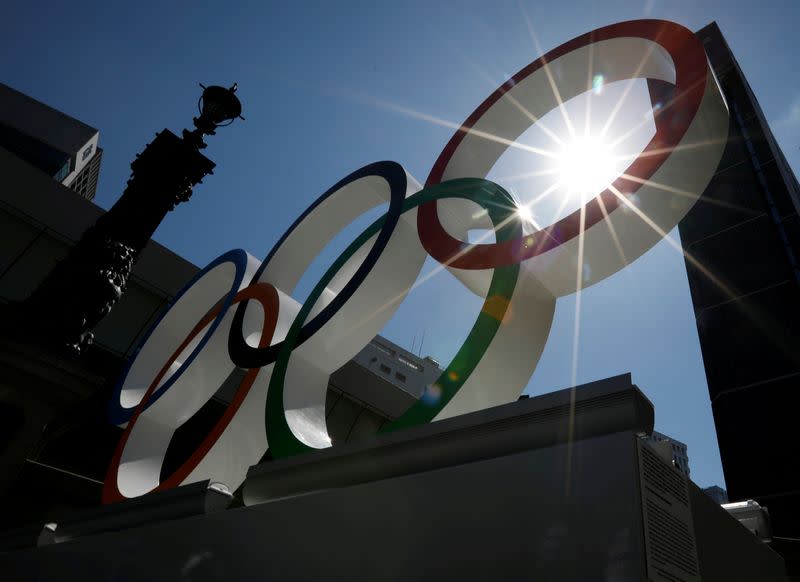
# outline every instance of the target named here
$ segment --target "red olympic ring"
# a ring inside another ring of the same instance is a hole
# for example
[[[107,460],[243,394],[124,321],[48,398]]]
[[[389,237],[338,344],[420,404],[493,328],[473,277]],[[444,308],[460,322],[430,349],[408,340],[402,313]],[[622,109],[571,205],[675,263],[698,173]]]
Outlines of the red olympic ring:
[[[119,441],[105,478],[102,499],[103,504],[129,499],[119,491],[117,478],[124,449],[138,418],[146,410],[149,399],[172,364],[195,337],[219,315],[223,303],[219,302],[200,320],[165,363],[148,388],[144,396],[136,408]],[[249,370],[240,383],[232,400],[219,420],[185,462],[171,475],[150,492],[165,490],[179,486],[199,464],[211,449],[225,430],[243,402],[261,369],[254,368]],[[258,348],[270,345],[276,327],[279,311],[279,301],[276,289],[268,283],[254,283],[238,292],[233,299],[231,305],[253,298],[262,305],[264,314],[263,330],[260,337]]]
[[[474,270],[513,265],[549,251],[570,240],[602,221],[621,204],[618,197],[611,191],[612,187],[628,196],[636,192],[661,166],[684,136],[700,107],[706,85],[708,72],[707,58],[701,42],[692,32],[677,24],[656,20],[640,20],[610,25],[582,35],[554,49],[521,70],[489,96],[467,119],[452,137],[439,156],[425,184],[432,185],[457,176],[445,176],[452,158],[473,126],[507,93],[518,83],[556,59],[576,50],[600,41],[632,37],[652,41],[664,48],[672,59],[675,70],[675,97],[655,115],[656,133],[641,154],[624,172],[629,178],[621,176],[612,185],[580,209],[532,235],[526,235],[504,242],[468,245],[452,236],[443,228],[438,215],[436,200],[420,207],[418,214],[418,231],[423,246],[430,255],[440,262],[454,268]],[[581,228],[582,214],[585,222]]]

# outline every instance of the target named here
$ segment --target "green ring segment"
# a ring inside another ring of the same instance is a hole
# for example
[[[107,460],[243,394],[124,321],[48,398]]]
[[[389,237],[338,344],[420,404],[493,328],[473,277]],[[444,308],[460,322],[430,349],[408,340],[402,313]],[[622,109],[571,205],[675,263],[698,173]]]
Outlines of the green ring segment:
[[[434,398],[422,398],[410,407],[404,414],[381,430],[386,432],[430,422],[453,399],[472,373],[489,347],[503,320],[518,280],[519,264],[494,268],[488,292],[482,308],[465,341],[445,370],[433,384],[440,393]],[[275,363],[269,386],[265,410],[265,425],[269,447],[274,458],[283,458],[315,450],[295,437],[287,421],[284,409],[284,385],[290,358],[302,327],[312,309],[330,281],[352,256],[380,230],[386,218],[382,216],[364,230],[345,250],[329,268],[307,298],[289,329]],[[401,212],[407,212],[427,202],[451,198],[470,200],[485,209],[495,229],[495,236],[498,243],[521,236],[522,230],[513,198],[501,187],[491,181],[475,178],[460,178],[427,187],[406,199]]]

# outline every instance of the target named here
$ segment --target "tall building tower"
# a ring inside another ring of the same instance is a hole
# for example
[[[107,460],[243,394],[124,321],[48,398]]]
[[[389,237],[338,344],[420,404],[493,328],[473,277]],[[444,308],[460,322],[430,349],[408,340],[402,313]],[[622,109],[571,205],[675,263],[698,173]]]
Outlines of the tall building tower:
[[[795,407],[800,389],[800,253],[800,187],[766,121],[755,96],[717,25],[712,23],[698,31],[731,111],[728,143],[715,176],[690,213],[680,224],[680,233],[685,251],[697,262],[687,258],[686,264],[726,484],[731,501],[754,499],[770,511],[776,536],[800,539],[800,442],[795,433],[797,415]]]
[[[99,131],[26,95],[0,83],[0,147],[8,151],[89,200],[94,199],[98,181],[102,150],[98,145]]]

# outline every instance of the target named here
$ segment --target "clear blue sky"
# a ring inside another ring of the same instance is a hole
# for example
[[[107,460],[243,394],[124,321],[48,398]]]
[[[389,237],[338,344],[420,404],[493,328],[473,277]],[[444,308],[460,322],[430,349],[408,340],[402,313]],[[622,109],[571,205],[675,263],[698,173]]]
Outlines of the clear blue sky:
[[[0,19],[0,77],[2,81],[100,129],[104,158],[96,203],[109,208],[123,189],[133,157],[163,126],[177,131],[190,124],[199,92],[198,84],[239,84],[246,120],[220,131],[206,152],[219,166],[187,203],[171,214],[156,233],[156,239],[200,266],[230,248],[240,247],[261,258],[294,219],[325,189],[363,164],[383,159],[397,160],[423,181],[452,131],[369,103],[388,102],[459,124],[500,82],[539,56],[522,15],[525,10],[544,51],[589,30],[618,21],[646,17],[671,19],[695,30],[716,19],[736,55],[794,169],[800,168],[800,83],[797,72],[799,4],[793,1],[673,0],[540,1],[270,2],[229,3],[176,0],[156,2],[22,2],[7,0]],[[682,258],[662,243],[625,271],[588,289],[583,296],[577,375],[579,383],[629,371],[656,406],[656,428],[688,443],[693,479],[703,487],[723,480]],[[412,295],[384,333],[407,347],[426,333],[423,351],[445,361],[457,348],[475,313],[475,300],[443,276]],[[527,391],[534,394],[569,386],[572,373],[574,297],[560,299],[550,342]]]

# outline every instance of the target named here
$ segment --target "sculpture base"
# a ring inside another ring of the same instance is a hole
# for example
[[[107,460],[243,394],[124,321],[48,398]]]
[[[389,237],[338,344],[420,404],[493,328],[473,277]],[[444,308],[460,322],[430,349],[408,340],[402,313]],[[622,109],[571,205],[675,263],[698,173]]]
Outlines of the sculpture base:
[[[597,388],[576,389],[573,406],[568,404],[571,390],[544,396],[544,402],[532,399],[376,438],[373,443],[347,446],[252,468],[244,494],[254,505],[97,533],[54,544],[0,554],[0,570],[6,579],[111,580],[510,580],[784,580],[784,562],[678,472],[653,453],[637,434],[635,413],[628,428],[600,435],[590,429],[604,413],[599,401],[612,405],[640,392],[621,376]],[[559,439],[537,446],[535,436],[522,451],[518,446],[547,423],[574,429],[554,432],[580,435],[579,440]],[[476,442],[504,442],[509,446],[465,447],[470,434],[483,434]],[[575,415],[564,414],[564,399]]]

